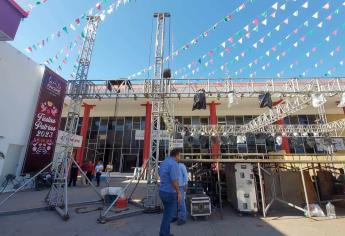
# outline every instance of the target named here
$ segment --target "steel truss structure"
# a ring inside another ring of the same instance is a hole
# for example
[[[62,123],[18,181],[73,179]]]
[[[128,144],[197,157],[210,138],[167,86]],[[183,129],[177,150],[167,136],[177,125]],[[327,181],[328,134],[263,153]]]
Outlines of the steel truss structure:
[[[170,92],[169,88],[170,84],[170,78],[163,78],[164,52],[165,26],[167,18],[171,17],[169,13],[155,13],[154,16],[157,19],[155,42],[154,76],[147,87],[143,88],[149,91],[148,92],[147,97],[151,97],[152,106],[151,129],[151,133],[161,129],[161,119],[172,129],[174,128],[173,123],[174,119],[170,114],[171,108],[173,111],[173,105],[166,96]],[[160,209],[160,203],[158,195],[158,168],[160,145],[160,136],[159,131],[157,137],[151,138],[151,149],[148,162],[147,175],[147,198],[145,204],[146,211],[155,211]]]
[[[309,136],[320,137],[324,137],[324,134],[328,134],[332,137],[336,137],[340,135],[345,129],[345,119],[342,119],[323,124],[297,125],[272,125],[272,124],[264,126],[249,133],[254,134],[259,134],[261,133],[273,135],[280,135],[288,137],[305,137]],[[176,132],[182,133],[184,135],[193,135],[218,136],[222,136],[241,135],[245,134],[244,129],[244,125],[183,125],[176,125]]]
[[[224,98],[230,93],[234,94],[238,97],[256,97],[261,94],[266,92],[270,92],[272,96],[281,98],[302,95],[310,95],[314,93],[319,93],[333,95],[345,91],[345,77],[325,77],[325,78],[281,79],[277,78],[271,79],[233,79],[229,78],[215,79],[205,79],[201,78],[195,79],[175,79],[171,78],[168,83],[165,84],[166,88],[164,95],[165,98],[192,98],[198,89],[204,89],[209,97]],[[155,78],[146,80],[135,79],[133,80],[125,79],[119,79],[122,83],[115,85],[111,85],[111,81],[117,80],[88,80],[84,85],[83,95],[87,99],[99,99],[126,98],[147,98],[151,97],[154,84],[160,83],[160,79]],[[74,88],[76,81],[72,80],[68,82],[68,88],[67,95],[72,97],[77,95],[73,88]],[[157,91],[159,95],[163,91]]]
[[[75,79],[72,86],[69,89],[74,93],[69,97],[71,98],[69,106],[65,129],[67,136],[67,140],[70,140],[72,136],[76,134],[81,107],[85,92],[87,91],[88,85],[87,78],[91,60],[92,53],[95,41],[97,29],[100,20],[100,16],[87,16],[88,23],[86,29],[86,33]],[[59,158],[54,160],[52,171],[53,171],[54,175],[52,186],[47,198],[48,205],[52,208],[55,208],[60,215],[65,219],[69,219],[68,210],[67,183],[69,168],[73,161],[79,168],[72,155],[73,151],[73,147],[72,142],[68,142],[64,147],[63,151],[59,154]]]

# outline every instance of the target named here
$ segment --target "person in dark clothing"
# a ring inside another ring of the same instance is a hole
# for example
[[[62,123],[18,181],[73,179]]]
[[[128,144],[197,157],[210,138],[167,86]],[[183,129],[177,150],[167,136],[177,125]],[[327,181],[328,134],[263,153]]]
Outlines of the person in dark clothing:
[[[70,187],[73,182],[73,186],[76,186],[76,184],[78,173],[78,169],[77,165],[73,162],[70,169],[70,176],[68,186]]]
[[[94,166],[92,162],[93,161],[89,161],[87,165],[86,166],[86,175],[90,182],[92,181],[94,170]]]

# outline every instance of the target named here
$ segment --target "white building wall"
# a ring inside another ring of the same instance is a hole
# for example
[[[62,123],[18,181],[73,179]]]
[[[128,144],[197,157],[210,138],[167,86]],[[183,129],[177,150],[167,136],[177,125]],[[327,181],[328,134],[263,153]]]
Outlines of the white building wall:
[[[44,69],[44,67],[37,64],[6,42],[0,42],[0,151],[5,155],[4,159],[0,158],[0,183],[6,174],[18,174],[25,154],[27,142],[30,132],[33,117],[38,97]]]

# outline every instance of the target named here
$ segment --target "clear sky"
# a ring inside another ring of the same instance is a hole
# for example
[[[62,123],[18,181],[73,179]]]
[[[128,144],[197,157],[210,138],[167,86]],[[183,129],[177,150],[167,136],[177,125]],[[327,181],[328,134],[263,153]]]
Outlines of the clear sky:
[[[173,49],[178,49],[189,42],[189,50],[180,50],[179,54],[169,64],[172,70],[178,72],[175,77],[205,78],[240,77],[278,77],[323,76],[329,72],[333,76],[343,76],[345,71],[345,53],[345,1],[339,0],[192,0],[133,0],[110,15],[106,14],[106,18],[99,27],[88,79],[106,79],[127,77],[149,66],[150,44],[153,12],[171,12],[171,30]],[[69,28],[69,24],[101,0],[48,0],[45,4],[35,7],[29,17],[22,22],[16,37],[12,44],[34,60],[39,63],[55,56],[58,52],[75,39],[85,24],[83,20],[75,32]],[[67,64],[63,64],[61,73],[65,79],[70,79],[77,54],[77,46],[71,50]],[[28,53],[25,48],[48,37],[50,42],[41,49]],[[209,31],[207,37],[200,37],[196,45],[190,45],[191,41],[213,26],[216,22],[220,22],[216,28]],[[51,40],[50,35],[68,25],[68,34],[62,33],[63,37]],[[49,67],[57,69],[66,53],[65,52]],[[101,6],[105,10],[115,0],[110,0]],[[142,73],[134,78],[146,78],[152,74]],[[24,5],[35,0],[17,0]],[[243,9],[237,12],[235,11],[242,3],[246,3]],[[232,18],[227,21],[223,19],[231,13]],[[307,8],[301,6],[308,1]],[[151,56],[155,51],[151,46]],[[225,49],[221,44],[226,41]],[[258,22],[258,30],[254,28]],[[168,48],[164,53],[168,56]],[[276,11],[275,17],[270,16]],[[259,41],[264,37],[263,44]],[[277,7],[271,7],[277,2]]]

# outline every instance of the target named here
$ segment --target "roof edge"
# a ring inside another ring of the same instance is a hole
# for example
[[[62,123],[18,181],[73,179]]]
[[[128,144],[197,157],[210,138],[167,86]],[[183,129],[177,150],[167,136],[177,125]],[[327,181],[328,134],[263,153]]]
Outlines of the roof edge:
[[[8,0],[9,3],[21,14],[23,18],[24,18],[28,17],[29,13],[30,12],[25,11],[15,0]]]

